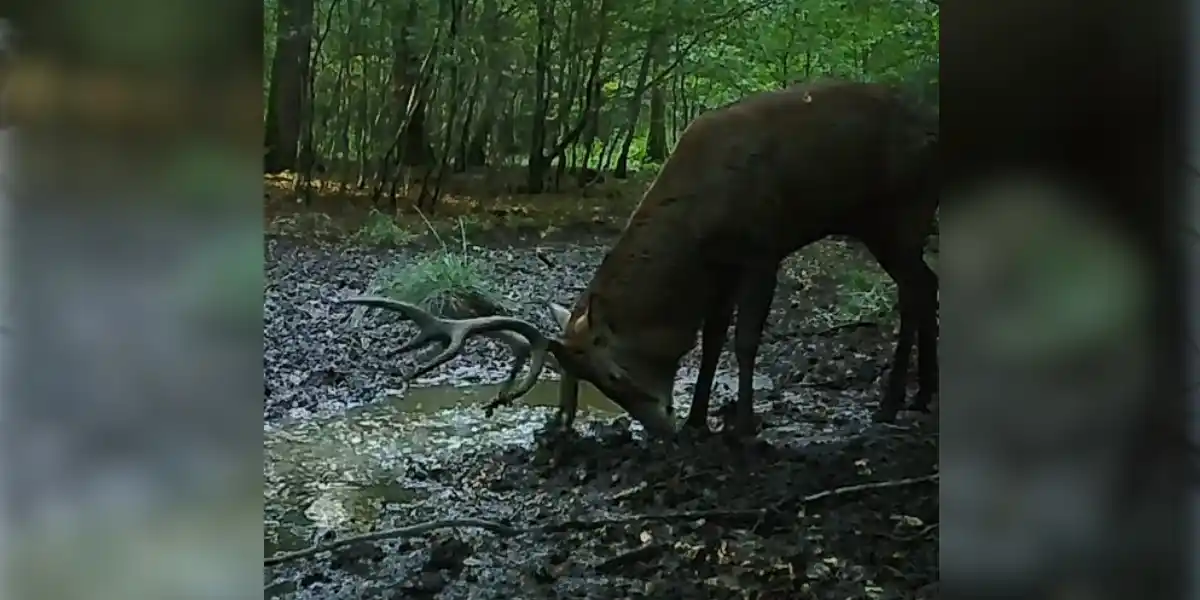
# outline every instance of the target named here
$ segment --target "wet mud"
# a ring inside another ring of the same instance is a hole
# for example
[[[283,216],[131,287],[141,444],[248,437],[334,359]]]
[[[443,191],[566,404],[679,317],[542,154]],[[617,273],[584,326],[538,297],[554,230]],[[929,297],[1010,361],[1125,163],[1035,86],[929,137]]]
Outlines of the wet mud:
[[[822,289],[807,289],[799,302],[796,289],[782,284],[761,355],[756,407],[764,428],[757,440],[739,441],[718,433],[666,443],[648,440],[624,417],[596,404],[571,435],[541,431],[552,410],[535,402],[484,415],[479,403],[489,388],[467,388],[455,402],[445,387],[435,398],[400,383],[396,373],[412,363],[385,353],[412,333],[398,323],[382,322],[365,331],[354,330],[326,298],[360,292],[379,265],[408,256],[351,249],[272,245],[268,247],[266,458],[267,556],[278,556],[322,544],[342,545],[264,567],[265,598],[931,598],[937,596],[937,418],[907,414],[897,425],[879,426],[868,421],[892,350],[890,331],[872,325],[817,331],[800,321]],[[562,246],[555,261],[561,268],[549,275],[531,251],[500,249],[508,298],[517,306],[532,307],[546,298],[569,303],[603,253],[603,246]],[[509,358],[505,349],[482,342],[420,384],[488,385],[503,377]],[[354,537],[424,523],[466,519],[484,520],[487,527],[447,527],[371,541],[354,541]],[[719,407],[733,397],[732,361],[726,352],[714,396],[713,429],[720,426]],[[685,412],[697,357],[690,355],[677,383],[677,405]],[[548,320],[530,307],[524,317]]]

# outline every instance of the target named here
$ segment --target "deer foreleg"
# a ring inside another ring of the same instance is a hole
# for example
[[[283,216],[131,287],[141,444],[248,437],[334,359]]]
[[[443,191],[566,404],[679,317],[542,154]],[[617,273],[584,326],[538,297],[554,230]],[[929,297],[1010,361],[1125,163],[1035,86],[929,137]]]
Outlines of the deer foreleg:
[[[733,428],[739,435],[753,435],[757,428],[754,421],[753,398],[753,381],[756,358],[776,287],[778,263],[766,267],[749,268],[744,272],[738,288],[737,313],[735,331],[735,354],[738,366],[738,387]]]

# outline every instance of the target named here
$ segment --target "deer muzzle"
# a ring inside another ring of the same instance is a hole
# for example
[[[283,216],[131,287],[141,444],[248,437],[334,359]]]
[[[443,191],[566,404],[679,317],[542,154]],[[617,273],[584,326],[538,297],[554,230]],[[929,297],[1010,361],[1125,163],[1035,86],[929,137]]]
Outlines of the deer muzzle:
[[[646,429],[652,436],[660,438],[669,438],[674,436],[676,432],[674,420],[667,412],[664,405],[654,402],[634,402],[622,406],[626,411]]]
[[[641,394],[626,397],[625,395],[609,396],[631,416],[645,427],[647,431],[656,437],[669,437],[675,433],[674,420],[662,404],[651,400]],[[565,372],[560,382],[558,411],[560,424],[568,428],[572,427],[577,414],[580,378]]]

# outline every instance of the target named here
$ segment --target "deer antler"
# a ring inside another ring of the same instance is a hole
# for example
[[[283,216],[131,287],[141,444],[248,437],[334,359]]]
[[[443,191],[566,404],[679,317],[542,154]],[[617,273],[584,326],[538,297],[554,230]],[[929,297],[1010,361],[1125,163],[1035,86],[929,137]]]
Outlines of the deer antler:
[[[509,403],[531,391],[544,367],[551,341],[530,322],[515,317],[493,316],[463,319],[446,319],[437,317],[414,304],[383,297],[359,296],[335,301],[341,304],[353,304],[396,311],[415,324],[420,330],[419,334],[402,345],[397,351],[403,353],[423,348],[434,342],[445,343],[445,348],[431,360],[419,366],[408,378],[412,379],[431,371],[460,354],[467,339],[474,335],[484,335],[503,342],[513,349],[515,360],[508,376],[501,386],[495,404]],[[532,357],[533,361],[528,375],[514,388],[518,372]]]

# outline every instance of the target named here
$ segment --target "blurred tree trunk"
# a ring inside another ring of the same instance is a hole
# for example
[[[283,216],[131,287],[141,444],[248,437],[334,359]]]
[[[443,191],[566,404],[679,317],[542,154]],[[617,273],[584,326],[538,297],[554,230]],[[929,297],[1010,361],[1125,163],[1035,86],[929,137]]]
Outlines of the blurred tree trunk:
[[[277,15],[277,34],[276,51],[272,61],[268,92],[265,132],[264,171],[270,173],[296,169],[300,141],[303,128],[302,120],[305,82],[309,80],[310,61],[314,11],[314,0],[280,0]]]

